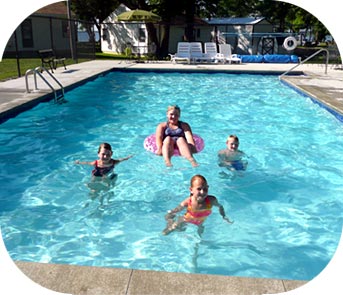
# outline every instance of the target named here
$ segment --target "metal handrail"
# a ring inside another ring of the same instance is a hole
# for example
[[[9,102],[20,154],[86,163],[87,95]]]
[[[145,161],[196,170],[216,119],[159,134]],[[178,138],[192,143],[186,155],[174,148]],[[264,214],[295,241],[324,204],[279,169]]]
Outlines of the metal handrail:
[[[291,71],[298,67],[299,66],[303,64],[307,61],[311,59],[318,54],[323,51],[327,52],[326,53],[326,59],[325,70],[325,74],[327,74],[327,69],[329,61],[329,51],[325,48],[321,48],[321,49],[317,51],[313,54],[293,67],[287,71],[285,72],[281,75],[279,76],[281,77],[287,74]]]
[[[42,72],[47,72],[52,79],[61,87],[62,95],[63,98],[64,96],[64,88],[62,84],[57,80],[55,76],[50,73],[46,68],[40,66],[33,69],[31,69],[27,70],[25,74],[26,90],[27,93],[31,93],[30,92],[28,85],[28,75],[33,74],[34,76],[34,80],[35,90],[37,91],[38,89],[37,84],[37,80],[36,75],[38,74],[41,79],[45,82],[54,93],[55,98],[55,102],[57,102],[57,94],[55,89],[49,82],[41,73]]]
[[[28,77],[30,74],[34,74],[34,86],[35,86],[34,90],[38,90],[36,77],[35,72],[35,70],[34,69],[30,69],[28,70],[27,70],[25,74],[26,90],[27,93],[31,93],[30,92],[28,84]]]

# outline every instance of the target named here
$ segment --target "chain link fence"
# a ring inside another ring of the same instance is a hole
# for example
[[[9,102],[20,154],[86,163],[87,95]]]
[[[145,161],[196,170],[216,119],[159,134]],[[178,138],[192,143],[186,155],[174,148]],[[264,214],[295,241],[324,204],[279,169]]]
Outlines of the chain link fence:
[[[39,58],[38,50],[52,49],[57,57],[63,57],[73,60],[76,64],[79,59],[95,59],[96,55],[96,51],[100,41],[98,33],[93,24],[86,22],[74,19],[61,18],[48,16],[39,16],[31,15],[20,24],[10,38],[5,48],[3,58],[17,58],[18,69],[20,67],[20,60],[30,58]],[[18,70],[18,76],[20,76],[20,71]]]

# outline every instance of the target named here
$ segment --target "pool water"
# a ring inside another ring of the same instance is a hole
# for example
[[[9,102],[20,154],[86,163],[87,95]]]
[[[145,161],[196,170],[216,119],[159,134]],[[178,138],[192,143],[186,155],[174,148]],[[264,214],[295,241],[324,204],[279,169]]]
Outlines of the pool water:
[[[112,72],[66,93],[66,104],[44,103],[7,121],[0,126],[1,177],[0,214],[1,230],[9,255],[15,260],[177,272],[304,280],[311,280],[324,269],[336,250],[342,229],[343,194],[343,132],[342,123],[324,109],[280,82],[277,76],[186,73],[162,73]],[[163,159],[143,149],[143,140],[155,131],[157,124],[165,120],[166,107],[171,104],[178,104],[181,108],[181,119],[189,123],[194,133],[199,134],[205,141],[205,149],[195,157],[200,167],[193,168],[188,161],[180,157],[172,157],[173,167],[165,167]],[[203,174],[209,182],[209,193],[215,195],[235,224],[224,223],[215,207],[205,224],[205,231],[200,238],[195,225],[188,225],[185,231],[174,232],[167,236],[160,234],[165,226],[164,215],[189,195],[189,179],[196,174]],[[99,143],[108,141],[114,149],[113,159],[133,154],[132,158],[116,166],[117,181],[91,183],[91,166],[76,165],[74,160],[89,161],[96,160]],[[244,173],[233,173],[217,165],[217,152],[225,147],[226,137],[234,133],[240,137],[240,148],[247,155],[248,167]]]

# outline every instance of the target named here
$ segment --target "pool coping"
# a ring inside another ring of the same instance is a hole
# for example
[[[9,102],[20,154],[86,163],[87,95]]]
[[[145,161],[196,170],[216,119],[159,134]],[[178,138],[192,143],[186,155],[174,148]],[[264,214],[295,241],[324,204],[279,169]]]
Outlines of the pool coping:
[[[330,113],[338,120],[343,123],[343,113],[342,104],[337,98],[333,98],[324,91],[323,87],[318,87],[315,85],[310,86],[299,83],[299,78],[295,80],[293,76],[283,76],[285,77],[280,77],[280,81],[297,91],[300,94],[309,97],[312,101],[328,111]],[[343,88],[342,86],[341,92],[343,92]]]
[[[277,279],[266,279],[211,275],[172,273],[129,269],[120,269],[30,262],[16,261],[16,266],[31,279],[46,288],[68,294],[194,294],[198,293],[207,294],[276,294],[292,290],[304,285],[308,282]],[[56,76],[65,86],[66,90],[70,89],[115,69],[127,70],[174,71],[207,71],[218,72],[218,65],[173,65],[169,62],[143,64],[130,62],[91,61],[86,63],[69,66],[67,71],[56,70]],[[312,65],[301,69],[297,72],[297,76],[284,76],[281,80],[318,101],[329,108],[333,105],[334,110],[343,115],[343,103],[335,98],[335,91],[327,92],[327,85],[321,86],[321,82],[329,80],[335,82],[329,87],[343,93],[343,72],[332,69],[328,75],[324,75],[323,67]],[[39,87],[40,91],[29,94],[25,93],[24,77],[0,83],[0,117],[6,120],[17,113],[38,103],[50,99],[52,94],[51,90],[40,82]],[[250,73],[279,75],[289,69],[291,65],[279,65],[231,65],[220,67],[220,72],[233,73]],[[71,79],[64,77],[69,71],[83,74]],[[14,94],[16,102],[10,104]]]
[[[216,275],[210,275],[154,271],[148,270],[142,270],[84,266],[38,263],[16,261],[16,265],[24,274],[35,282],[44,287],[58,292],[70,294],[91,294],[106,295],[114,294],[137,295],[177,295],[206,294],[225,295],[248,295],[275,294],[293,290],[307,283],[306,281],[271,279],[239,277]]]

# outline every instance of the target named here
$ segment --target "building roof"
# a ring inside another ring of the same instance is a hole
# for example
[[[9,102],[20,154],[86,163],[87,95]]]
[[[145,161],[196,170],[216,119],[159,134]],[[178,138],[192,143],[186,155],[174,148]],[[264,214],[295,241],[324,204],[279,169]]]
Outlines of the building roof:
[[[174,25],[185,25],[187,23],[185,15],[179,15],[174,17],[173,17],[170,22]],[[195,25],[206,25],[208,24],[206,20],[199,18],[198,16],[194,16],[193,20]]]
[[[35,12],[33,13],[36,15],[46,15],[53,16],[51,15],[58,16],[67,16],[67,2],[65,1],[61,1],[63,2],[59,2],[48,5],[44,7],[43,7]]]
[[[207,23],[211,25],[255,25],[260,22],[266,19],[263,17],[231,17],[229,18],[218,18],[206,19]]]

